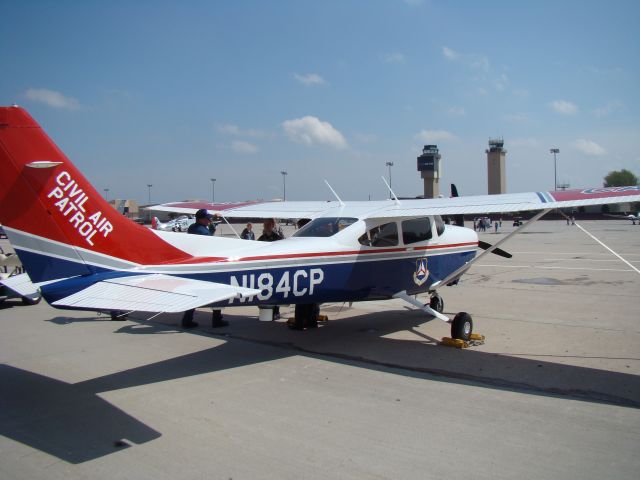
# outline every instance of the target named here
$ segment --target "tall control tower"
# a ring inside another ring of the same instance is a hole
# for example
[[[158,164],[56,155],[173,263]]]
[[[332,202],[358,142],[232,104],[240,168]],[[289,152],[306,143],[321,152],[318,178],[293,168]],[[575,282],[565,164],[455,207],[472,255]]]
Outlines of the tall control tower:
[[[488,186],[488,194],[499,194],[506,193],[506,172],[505,163],[507,151],[504,148],[504,139],[501,138],[497,139],[489,139],[489,149],[486,150],[487,158]]]
[[[424,182],[424,198],[436,198],[439,194],[439,180],[441,175],[440,170],[440,161],[441,157],[438,150],[437,145],[424,145],[423,152],[417,159],[417,168],[421,173],[421,177]]]

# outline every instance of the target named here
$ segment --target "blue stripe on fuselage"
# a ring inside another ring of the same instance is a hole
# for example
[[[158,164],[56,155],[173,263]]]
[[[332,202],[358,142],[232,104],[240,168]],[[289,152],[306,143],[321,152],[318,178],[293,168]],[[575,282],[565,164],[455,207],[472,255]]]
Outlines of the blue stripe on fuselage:
[[[427,281],[418,286],[413,278],[416,271],[416,257],[381,260],[369,259],[356,262],[316,264],[309,266],[269,267],[238,271],[212,272],[183,275],[183,277],[225,284],[234,284],[251,288],[262,289],[261,294],[243,301],[235,299],[231,306],[247,305],[313,303],[372,300],[389,298],[396,293],[405,289],[409,294],[424,292],[434,282],[440,280],[475,257],[475,250],[454,253],[428,256],[427,267],[429,274]],[[96,274],[76,277],[47,285],[42,287],[44,298],[50,303],[70,295],[104,279],[132,275],[132,272],[101,270],[95,269]],[[72,274],[74,262],[65,262],[59,259],[58,268]],[[230,302],[226,301],[218,304],[220,306],[229,306]],[[49,262],[50,257],[40,259]]]

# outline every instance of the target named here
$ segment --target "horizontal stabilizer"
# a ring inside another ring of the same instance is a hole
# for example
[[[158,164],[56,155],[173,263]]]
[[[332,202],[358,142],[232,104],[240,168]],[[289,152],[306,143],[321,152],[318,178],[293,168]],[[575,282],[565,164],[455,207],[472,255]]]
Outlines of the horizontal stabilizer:
[[[140,311],[151,312],[181,312],[214,303],[234,298],[248,297],[258,294],[260,290],[159,274],[149,274],[124,277],[100,281],[74,294],[54,302],[52,305],[57,306],[102,310]]]
[[[0,283],[11,290],[15,292],[19,295],[25,297],[30,297],[34,296],[39,295],[38,288],[34,285],[26,272],[22,274],[16,275],[9,277],[5,279],[0,279]]]

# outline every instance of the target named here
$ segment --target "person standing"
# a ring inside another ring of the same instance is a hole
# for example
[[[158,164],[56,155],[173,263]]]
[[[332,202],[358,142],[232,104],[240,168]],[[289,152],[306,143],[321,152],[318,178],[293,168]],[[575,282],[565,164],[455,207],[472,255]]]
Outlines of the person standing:
[[[244,228],[241,234],[241,238],[247,240],[255,240],[255,235],[253,231],[252,230],[252,223],[247,223],[245,230]]]
[[[263,233],[258,239],[258,241],[262,241],[271,242],[281,240],[285,238],[274,229],[276,224],[275,219],[271,218],[265,220],[263,224]],[[273,310],[273,319],[276,320],[280,318],[280,311],[279,306],[275,306]]]
[[[213,235],[212,234],[208,226],[212,223],[213,217],[206,209],[201,209],[197,211],[195,216],[196,222],[190,225],[187,232],[188,234],[192,234],[209,236]],[[193,328],[198,326],[198,323],[193,320],[195,309],[192,309],[184,312],[181,324],[183,328]],[[214,328],[228,326],[228,322],[222,320],[222,316],[219,310],[214,310],[212,317],[212,327]]]

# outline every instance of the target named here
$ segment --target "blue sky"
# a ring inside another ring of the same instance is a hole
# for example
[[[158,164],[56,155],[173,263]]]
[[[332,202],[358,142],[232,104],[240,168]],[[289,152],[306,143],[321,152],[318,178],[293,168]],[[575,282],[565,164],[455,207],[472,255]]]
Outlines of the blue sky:
[[[443,194],[454,181],[463,194],[486,194],[486,148],[489,137],[504,136],[507,153],[507,187],[509,192],[553,189],[553,147],[559,148],[558,180],[576,187],[599,185],[608,171],[625,167],[640,175],[640,33],[640,1],[438,1],[434,0],[290,1],[3,1],[0,19],[0,103],[24,105],[99,190],[110,188],[110,198],[133,198],[146,203],[149,183],[153,202],[212,197],[210,177],[216,178],[216,201],[282,197],[282,169],[287,171],[287,200],[332,199],[322,179],[327,179],[343,199],[387,198],[380,176],[388,176],[386,161],[393,161],[392,185],[398,195],[413,196],[423,193],[415,158],[426,143],[438,143],[443,160]]]

